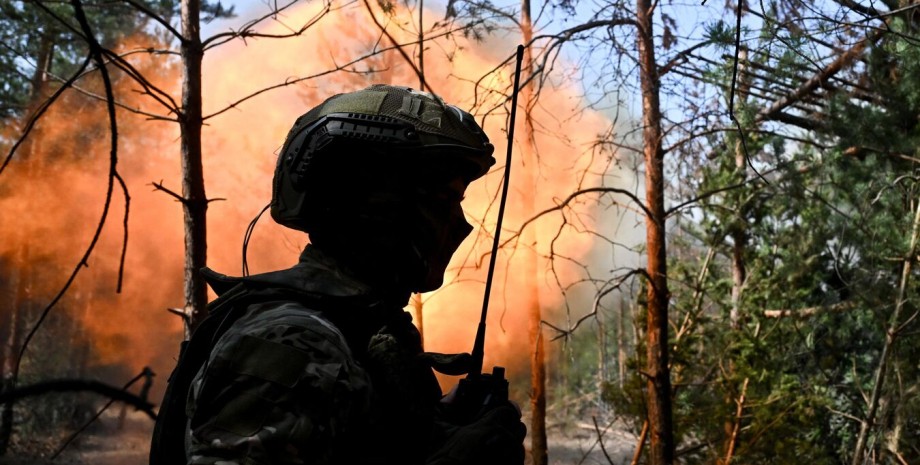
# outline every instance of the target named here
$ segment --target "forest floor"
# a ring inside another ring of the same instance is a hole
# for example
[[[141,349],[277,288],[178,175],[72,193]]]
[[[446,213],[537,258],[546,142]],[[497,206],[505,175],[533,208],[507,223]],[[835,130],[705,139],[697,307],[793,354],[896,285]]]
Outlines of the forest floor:
[[[128,413],[118,429],[119,419],[117,413],[106,412],[92,428],[82,434],[55,459],[49,459],[55,450],[66,438],[37,438],[16,444],[13,449],[19,452],[0,459],[0,465],[143,465],[147,463],[149,440],[152,430],[152,425],[149,419],[141,413]],[[590,418],[585,422],[573,421],[547,425],[550,465],[629,465],[636,442],[635,436],[616,423],[605,429],[605,425],[600,425],[604,443],[603,450],[599,445],[597,432]],[[604,448],[611,460],[605,457]],[[532,463],[529,456],[526,464]],[[525,443],[529,447],[529,437]]]

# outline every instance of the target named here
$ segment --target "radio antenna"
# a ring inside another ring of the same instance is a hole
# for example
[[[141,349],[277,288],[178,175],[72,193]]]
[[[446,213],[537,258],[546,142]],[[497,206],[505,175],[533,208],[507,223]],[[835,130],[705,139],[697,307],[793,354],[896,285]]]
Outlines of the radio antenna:
[[[512,100],[509,119],[508,136],[506,160],[504,170],[502,192],[489,265],[480,320],[472,352],[472,365],[469,374],[477,377],[482,371],[487,314],[498,251],[503,218],[510,181],[510,174],[517,102],[524,49],[524,45],[518,45],[516,53],[516,63],[512,93]]]

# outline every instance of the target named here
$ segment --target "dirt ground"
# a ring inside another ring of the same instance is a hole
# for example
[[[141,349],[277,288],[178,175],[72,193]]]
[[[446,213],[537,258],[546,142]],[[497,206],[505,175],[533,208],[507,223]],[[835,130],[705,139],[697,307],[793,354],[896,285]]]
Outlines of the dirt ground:
[[[58,457],[52,461],[49,457],[54,451],[53,447],[37,445],[43,442],[58,444],[62,441],[50,441],[46,438],[37,438],[30,448],[32,452],[26,456],[0,458],[0,465],[143,465],[147,463],[148,443],[152,428],[150,420],[141,413],[128,414],[119,430],[117,415],[104,415],[97,426],[83,434]],[[548,426],[550,465],[625,465],[630,463],[636,440],[635,436],[623,430],[622,425],[614,424],[604,431],[604,424],[601,425],[605,449],[611,460],[607,459],[598,441],[598,435],[590,418],[585,422],[571,422]],[[529,446],[529,438],[524,443]],[[527,464],[531,463],[528,456]]]

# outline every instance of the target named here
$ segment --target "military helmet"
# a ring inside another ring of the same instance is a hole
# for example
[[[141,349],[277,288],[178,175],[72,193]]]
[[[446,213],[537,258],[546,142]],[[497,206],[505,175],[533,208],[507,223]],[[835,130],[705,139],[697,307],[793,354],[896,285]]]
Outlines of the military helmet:
[[[484,175],[495,162],[492,153],[494,148],[481,128],[470,114],[429,93],[398,86],[374,85],[362,90],[333,96],[297,119],[288,134],[278,159],[274,176],[271,215],[281,225],[308,232],[310,202],[323,202],[309,189],[311,185],[326,182],[348,182],[348,173],[336,173],[332,170],[379,170],[378,176],[388,176],[386,171],[397,172],[422,165],[442,168],[446,165],[469,182]]]

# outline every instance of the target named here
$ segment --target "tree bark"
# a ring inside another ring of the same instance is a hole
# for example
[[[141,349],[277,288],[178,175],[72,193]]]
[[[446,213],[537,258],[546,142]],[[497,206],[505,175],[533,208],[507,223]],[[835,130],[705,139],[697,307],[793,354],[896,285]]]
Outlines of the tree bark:
[[[546,375],[544,340],[542,333],[542,316],[539,295],[537,255],[535,251],[525,249],[525,265],[524,275],[528,281],[526,306],[529,317],[529,329],[531,348],[531,398],[532,416],[530,432],[531,436],[531,449],[534,465],[548,465],[548,452],[545,421],[546,413],[545,381]],[[522,218],[531,218],[534,212],[534,197],[536,190],[537,159],[534,135],[534,126],[531,111],[534,105],[533,84],[527,83],[521,86],[520,93],[523,108],[524,132],[522,140],[522,187],[521,194]],[[533,73],[532,53],[529,45],[533,36],[530,0],[522,0],[521,25],[523,43],[527,45],[524,52],[522,67],[525,72],[525,79]],[[536,243],[534,228],[526,228],[522,234],[521,243],[529,247]]]
[[[741,329],[741,314],[740,310],[742,290],[746,279],[746,267],[744,256],[747,240],[747,232],[744,215],[744,206],[736,201],[732,209],[739,217],[733,219],[731,233],[732,241],[732,273],[731,306],[729,318],[730,331],[733,339]],[[734,418],[726,421],[725,426],[726,439],[724,465],[728,465],[732,459],[740,426],[744,398],[749,380],[745,378],[737,408],[737,413]],[[738,81],[735,114],[740,113],[744,107],[750,87],[750,82],[745,73],[747,66],[747,51],[744,47],[738,51]],[[734,160],[736,180],[743,183],[747,176],[747,158],[741,138],[744,134],[739,134],[735,146]],[[729,362],[729,383],[734,383],[735,375],[735,362],[732,358]],[[736,401],[729,394],[727,402]]]
[[[182,114],[180,118],[182,187],[185,233],[185,269],[184,278],[185,312],[189,316],[186,331],[186,340],[206,315],[207,293],[206,284],[198,271],[206,265],[207,250],[206,235],[207,228],[206,217],[208,202],[205,193],[201,148],[202,110],[201,70],[203,49],[200,37],[200,0],[182,0],[180,12],[183,38],[180,50],[184,70],[182,88]]]
[[[618,378],[618,385],[621,391],[625,386],[625,380],[627,372],[627,351],[626,344],[627,338],[624,332],[624,326],[625,313],[628,307],[625,299],[621,295],[619,309],[616,320],[617,328],[617,344]]]
[[[651,215],[646,218],[647,240],[647,269],[649,284],[647,294],[647,361],[646,370],[648,398],[647,409],[650,442],[649,453],[651,465],[672,465],[674,458],[674,448],[668,344],[668,320],[669,294],[668,290],[664,196],[664,151],[662,145],[661,113],[659,95],[660,82],[658,77],[653,34],[653,0],[637,0],[636,15],[640,82],[642,94],[643,147],[645,167],[646,206]]]
[[[426,83],[424,71],[424,25],[423,20],[424,0],[419,0],[418,9],[419,9],[418,16],[418,40],[419,44],[418,59],[418,73],[420,90],[425,91],[427,86]]]
[[[598,306],[595,316],[595,320],[597,325],[598,373],[597,371],[597,404],[599,412],[605,412],[605,406],[603,393],[605,384],[608,378],[607,351],[607,331],[602,312]]]

